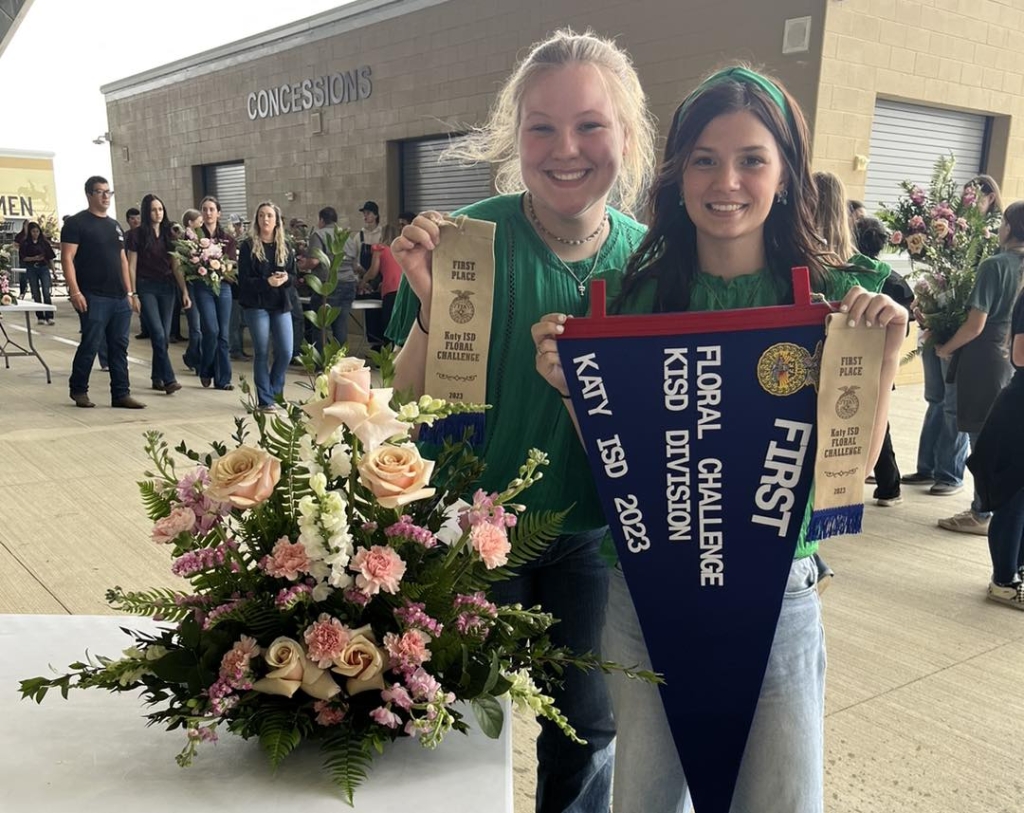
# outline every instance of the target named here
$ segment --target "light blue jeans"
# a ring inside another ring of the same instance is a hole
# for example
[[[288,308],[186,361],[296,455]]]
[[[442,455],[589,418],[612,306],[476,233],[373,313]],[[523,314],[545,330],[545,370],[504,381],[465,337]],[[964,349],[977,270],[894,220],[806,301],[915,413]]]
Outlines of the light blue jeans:
[[[823,809],[824,694],[826,655],[817,584],[818,572],[812,556],[793,563],[760,696],[740,770],[730,813],[821,813]],[[614,673],[608,677],[617,728],[612,809],[626,813],[690,813],[690,796],[658,688]],[[620,566],[612,570],[601,656],[616,663],[652,668],[633,604]]]
[[[254,308],[244,308],[244,317],[253,339],[253,375],[259,406],[264,407],[274,404],[277,396],[283,395],[287,369],[292,357],[292,316],[290,311],[270,311]],[[270,354],[271,342],[273,346],[273,357],[271,365]]]
[[[946,384],[945,377],[950,365],[950,360],[940,360],[931,346],[922,348],[921,358],[924,374],[924,394],[928,405],[919,440],[917,472],[921,474],[932,475],[937,482],[958,485],[962,484],[966,459],[968,454],[968,439],[966,434],[958,431],[956,413],[957,397],[955,384]]]

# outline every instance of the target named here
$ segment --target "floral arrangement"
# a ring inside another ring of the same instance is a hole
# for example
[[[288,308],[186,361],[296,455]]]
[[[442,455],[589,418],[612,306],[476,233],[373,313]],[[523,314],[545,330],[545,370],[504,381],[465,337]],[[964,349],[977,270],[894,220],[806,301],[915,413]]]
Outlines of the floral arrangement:
[[[371,387],[371,373],[362,360],[340,357],[316,380],[314,397],[302,406],[290,405],[284,415],[253,414],[257,436],[251,445],[247,420],[238,418],[233,449],[213,443],[213,454],[200,454],[181,444],[174,450],[189,463],[185,472],[158,432],[148,432],[146,450],[155,468],[139,486],[153,526],[151,539],[171,551],[173,572],[188,582],[188,589],[109,590],[106,599],[117,610],[150,617],[167,624],[154,634],[130,631],[133,641],[119,658],[90,657],[59,676],[22,680],[21,694],[41,702],[50,689],[140,690],[149,721],[182,731],[186,740],[177,762],[189,766],[199,747],[223,730],[258,740],[275,766],[304,740],[319,740],[326,769],[349,803],[373,756],[398,737],[413,737],[432,749],[451,731],[465,732],[470,708],[484,733],[497,737],[503,723],[502,696],[554,721],[570,738],[577,736],[545,692],[566,668],[613,668],[590,655],[577,655],[552,645],[545,633],[555,619],[536,608],[497,605],[488,598],[488,586],[541,553],[557,534],[564,513],[526,514],[516,498],[541,477],[546,455],[532,450],[515,480],[501,493],[474,492],[471,503],[459,499],[480,476],[482,465],[465,444],[448,444],[434,461],[423,459],[409,439],[412,428],[460,412],[480,409],[425,397],[399,405],[391,389]],[[627,672],[651,680],[653,674]]]
[[[11,287],[9,275],[10,262],[10,258],[5,248],[0,249],[0,305],[16,305],[18,301],[16,293]]]
[[[904,193],[893,206],[883,205],[878,217],[891,229],[890,244],[892,250],[905,250],[915,267],[910,277],[913,284],[916,304],[929,331],[928,342],[938,344],[948,341],[966,319],[968,299],[973,288],[977,265],[997,250],[999,214],[985,215],[977,205],[978,190],[969,185],[961,193],[952,177],[956,159],[952,155],[937,159],[928,191],[908,182],[901,183]]]
[[[232,283],[237,280],[237,268],[235,262],[226,256],[223,241],[199,235],[191,228],[187,227],[182,230],[178,228],[173,253],[183,270],[186,280],[202,282],[210,287],[215,295],[219,294],[221,281]]]
[[[41,214],[36,220],[41,230],[42,235],[53,245],[57,245],[60,241],[60,227],[57,218],[55,214]]]

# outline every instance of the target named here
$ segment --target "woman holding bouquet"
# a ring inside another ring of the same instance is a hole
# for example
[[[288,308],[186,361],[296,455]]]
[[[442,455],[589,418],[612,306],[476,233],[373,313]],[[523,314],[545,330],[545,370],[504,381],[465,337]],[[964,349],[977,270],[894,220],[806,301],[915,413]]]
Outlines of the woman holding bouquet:
[[[197,283],[194,288],[200,315],[202,351],[199,370],[200,379],[204,388],[212,384],[219,390],[232,390],[232,372],[229,348],[229,332],[233,293],[231,284],[221,284],[217,295],[209,285]],[[217,241],[222,247],[224,256],[233,261],[237,258],[237,246],[234,237],[224,230],[219,223],[221,208],[218,200],[212,196],[207,196],[202,199],[200,206],[202,221],[200,234],[201,238]]]
[[[173,257],[173,231],[162,201],[155,195],[148,193],[141,202],[142,223],[126,235],[125,243],[132,289],[137,292],[145,322],[148,326],[152,348],[151,376],[153,389],[163,389],[168,396],[181,389],[169,358],[168,345],[173,311],[179,292],[186,312],[192,306],[182,272]]]
[[[198,374],[201,363],[202,354],[200,313],[198,307],[192,307],[186,311],[186,316],[188,328],[188,344],[182,360],[187,368]],[[202,220],[202,215],[198,210],[189,208],[182,214],[180,230],[191,229],[194,233],[198,233]],[[196,300],[195,291],[195,282],[186,279],[186,288],[190,298],[194,304]]]
[[[279,208],[268,201],[259,204],[254,215],[252,234],[243,242],[239,252],[238,283],[239,300],[253,339],[253,372],[259,409],[268,412],[277,411],[275,400],[283,395],[286,372],[291,359],[292,347],[291,303],[286,289],[296,283],[295,254],[287,244]],[[271,340],[273,344],[273,361],[270,367],[269,352]]]
[[[645,95],[627,55],[606,39],[563,31],[534,47],[500,92],[487,125],[472,137],[463,157],[499,163],[498,188],[509,193],[466,207],[459,214],[496,223],[494,302],[487,370],[487,412],[480,453],[487,467],[479,485],[486,491],[498,491],[514,476],[532,446],[547,451],[551,464],[543,479],[525,498],[531,510],[571,510],[558,537],[541,558],[520,569],[517,578],[497,584],[491,597],[500,604],[541,605],[560,621],[551,631],[555,643],[598,653],[607,595],[608,568],[600,554],[605,522],[584,454],[560,398],[535,376],[529,326],[543,314],[555,310],[582,315],[589,309],[587,283],[597,271],[617,272],[643,237],[643,228],[608,203],[630,210],[650,175],[653,162],[653,128],[645,107]],[[554,700],[587,745],[573,744],[550,721],[542,720],[538,743],[537,813],[608,813],[615,727],[603,676],[569,670]],[[431,328],[431,253],[442,237],[436,212],[425,212],[406,225],[391,249],[405,272],[388,335],[403,346],[396,363],[395,387],[423,392],[428,335]]]
[[[777,81],[739,66],[712,74],[678,107],[668,136],[664,160],[649,197],[649,231],[630,261],[624,280],[613,274],[608,280],[613,312],[638,313],[720,310],[792,303],[791,267],[808,266],[813,289],[841,302],[852,323],[884,326],[886,337],[878,415],[869,458],[876,454],[883,435],[890,391],[908,313],[887,297],[861,288],[856,268],[835,269],[842,261],[822,247],[812,216],[815,193],[809,165],[808,134],[803,114],[793,98]],[[815,813],[823,810],[823,732],[825,655],[814,560],[817,542],[800,536],[758,705],[739,773],[732,810],[765,813]],[[657,687],[611,677],[618,732],[615,783],[615,810],[689,813],[689,795]],[[616,567],[611,584],[603,657],[649,668],[649,657],[621,570]],[[555,344],[567,316],[551,313],[533,327],[537,371],[561,394],[568,389]]]

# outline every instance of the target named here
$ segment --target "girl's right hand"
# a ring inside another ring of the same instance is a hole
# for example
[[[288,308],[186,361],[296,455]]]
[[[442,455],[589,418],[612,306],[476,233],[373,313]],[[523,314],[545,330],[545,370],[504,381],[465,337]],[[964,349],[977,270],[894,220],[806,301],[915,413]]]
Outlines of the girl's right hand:
[[[391,246],[393,255],[401,266],[409,284],[421,303],[421,314],[429,315],[432,290],[432,253],[441,240],[439,224],[443,219],[443,214],[430,210],[422,213],[414,218],[411,224],[404,227],[399,237],[394,240]]]
[[[563,396],[568,395],[568,387],[564,372],[557,349],[557,339],[564,331],[564,325],[568,317],[564,314],[558,313],[550,313],[542,317],[540,321],[533,325],[531,329],[531,334],[536,350],[536,357],[535,364],[537,372],[554,388]]]

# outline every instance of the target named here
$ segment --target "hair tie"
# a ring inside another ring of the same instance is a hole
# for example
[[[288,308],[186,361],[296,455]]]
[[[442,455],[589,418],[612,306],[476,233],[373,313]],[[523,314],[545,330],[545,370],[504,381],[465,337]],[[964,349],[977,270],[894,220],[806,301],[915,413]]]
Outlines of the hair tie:
[[[677,124],[696,100],[710,87],[730,79],[742,83],[755,86],[762,90],[776,105],[790,124],[794,124],[790,107],[785,96],[779,86],[765,76],[746,68],[738,66],[734,66],[714,73],[700,84],[684,101],[677,114],[676,119]]]

